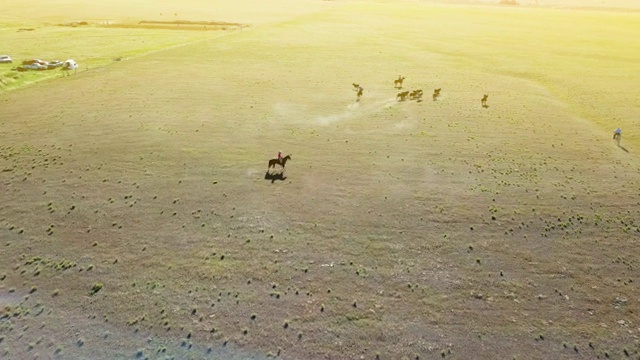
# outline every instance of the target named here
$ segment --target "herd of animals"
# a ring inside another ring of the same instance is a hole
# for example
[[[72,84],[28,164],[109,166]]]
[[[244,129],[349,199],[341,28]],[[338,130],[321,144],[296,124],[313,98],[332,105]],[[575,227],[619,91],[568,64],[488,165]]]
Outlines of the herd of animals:
[[[423,91],[422,89],[417,89],[412,91],[403,91],[397,93],[396,100],[400,101],[404,101],[408,98],[409,100],[413,100],[422,101]],[[364,89],[358,83],[353,83],[354,91],[358,92],[357,93],[357,102],[361,99]],[[404,79],[406,78],[400,75],[397,79],[394,80],[394,87],[397,89],[402,89]],[[434,89],[432,96],[433,101],[436,101],[440,95],[441,89],[442,88]],[[481,105],[486,108],[487,106],[488,95],[484,93],[484,95],[481,99]]]
[[[397,93],[396,100],[403,101],[407,99],[412,100],[422,101],[423,91],[422,89],[418,89],[411,91],[403,91]],[[267,178],[274,175],[269,174],[269,169],[274,168],[279,164],[283,172],[287,161],[291,159],[291,155],[281,158],[279,153],[278,158],[270,159],[268,162]],[[363,87],[356,83],[352,83],[353,87],[353,90],[357,92],[357,101],[359,101],[363,95],[364,89]],[[394,87],[397,89],[402,89],[404,77],[400,75],[397,79],[394,80]],[[442,88],[438,88],[433,91],[432,98],[435,102],[440,95]],[[488,95],[486,93],[481,99],[481,105],[486,108],[487,106]],[[282,175],[282,172],[278,174]]]

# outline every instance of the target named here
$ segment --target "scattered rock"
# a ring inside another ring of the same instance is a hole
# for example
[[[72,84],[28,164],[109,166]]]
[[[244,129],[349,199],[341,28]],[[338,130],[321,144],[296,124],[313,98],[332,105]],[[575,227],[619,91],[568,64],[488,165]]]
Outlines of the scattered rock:
[[[613,305],[615,308],[619,308],[622,306],[626,305],[628,301],[626,298],[619,297],[615,297],[617,298],[613,301]]]

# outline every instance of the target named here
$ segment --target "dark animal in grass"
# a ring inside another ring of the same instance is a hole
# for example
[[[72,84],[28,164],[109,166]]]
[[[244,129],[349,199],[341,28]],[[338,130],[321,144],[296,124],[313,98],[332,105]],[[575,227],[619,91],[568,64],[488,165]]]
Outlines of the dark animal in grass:
[[[420,89],[416,90],[415,90],[410,93],[409,96],[410,99],[421,99],[422,95],[423,95],[423,91]]]
[[[397,88],[401,89],[402,87],[403,82],[405,78],[406,77],[399,76],[399,78],[395,80],[394,81],[394,87]]]
[[[486,94],[485,93],[481,100],[481,104],[482,106],[486,106],[487,105],[488,95]]]

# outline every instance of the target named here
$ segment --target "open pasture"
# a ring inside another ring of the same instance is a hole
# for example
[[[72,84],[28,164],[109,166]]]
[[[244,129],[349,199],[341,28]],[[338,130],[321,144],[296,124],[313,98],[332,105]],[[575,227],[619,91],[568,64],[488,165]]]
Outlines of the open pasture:
[[[246,3],[237,12],[229,5],[198,14],[203,2],[189,0],[179,12],[187,21],[224,21],[252,25],[233,32],[88,27],[46,29],[81,64],[96,61],[87,71],[0,91],[0,358],[185,359],[554,359],[639,358],[640,167],[636,126],[640,13],[397,2],[301,2],[289,9],[283,1],[263,13]],[[114,41],[91,49],[55,34],[59,31],[82,31],[87,35],[139,31],[146,45]],[[151,6],[139,0],[137,14],[133,0],[107,16],[115,21],[154,21]],[[267,164],[280,151],[291,157],[283,173],[268,175]],[[25,55],[36,50],[3,27],[0,40],[8,38]],[[397,101],[398,91],[424,90],[423,100]],[[26,10],[14,6],[12,27],[34,26],[18,16]],[[610,138],[615,127],[624,129],[620,148]],[[115,63],[109,59],[127,50],[133,55]],[[393,86],[399,75],[406,77],[400,90]],[[353,83],[363,88],[359,101]]]

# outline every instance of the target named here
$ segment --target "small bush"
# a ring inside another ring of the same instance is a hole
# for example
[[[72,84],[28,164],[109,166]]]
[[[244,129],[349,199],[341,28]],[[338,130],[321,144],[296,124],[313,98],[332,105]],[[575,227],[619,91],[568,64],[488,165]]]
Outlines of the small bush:
[[[103,284],[101,283],[95,283],[92,287],[90,293],[90,295],[94,295],[98,292],[103,288]]]

